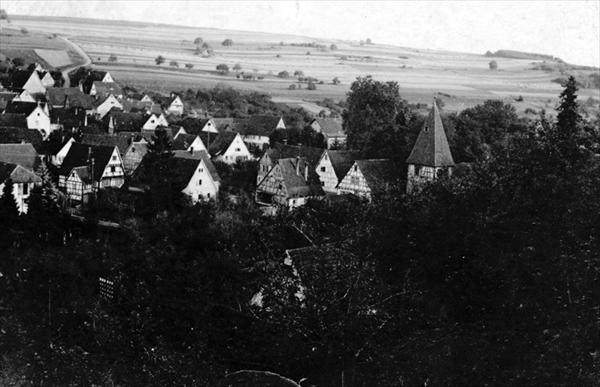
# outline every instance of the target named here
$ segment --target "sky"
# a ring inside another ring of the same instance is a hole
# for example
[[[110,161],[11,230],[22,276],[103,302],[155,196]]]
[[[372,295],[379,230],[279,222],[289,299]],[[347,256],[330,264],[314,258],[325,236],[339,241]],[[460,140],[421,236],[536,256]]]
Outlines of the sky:
[[[79,17],[154,22],[203,27],[290,34],[329,39],[359,40],[369,38],[374,42],[407,47],[478,53],[503,49],[509,49],[554,55],[570,63],[585,65],[600,66],[600,0],[562,1],[366,1],[232,1],[164,0],[160,1],[68,0],[37,1],[27,0],[2,0],[1,7],[11,14]]]

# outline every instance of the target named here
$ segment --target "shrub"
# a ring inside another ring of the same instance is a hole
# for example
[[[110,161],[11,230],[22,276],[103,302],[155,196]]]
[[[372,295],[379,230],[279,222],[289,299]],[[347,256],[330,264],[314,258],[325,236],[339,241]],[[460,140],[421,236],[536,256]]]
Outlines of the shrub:
[[[489,62],[489,69],[492,70],[496,70],[498,67],[497,62],[494,60],[493,60]]]
[[[373,44],[372,40],[369,38],[366,39],[366,44]]]
[[[277,76],[280,78],[289,78],[289,72],[285,71],[280,71],[282,72],[279,72]]]
[[[296,77],[303,77],[304,75],[303,71],[301,70],[295,70],[293,75]]]
[[[523,98],[520,94],[515,100],[515,101],[520,102],[524,101],[523,100]]]
[[[155,58],[155,63],[158,65],[160,65],[165,62],[165,58],[162,56],[160,55]]]
[[[242,66],[238,63],[234,65],[233,70],[238,71],[240,71],[242,68]]]
[[[307,88],[309,90],[316,90],[317,88],[315,83],[311,82],[309,82]]]
[[[117,59],[116,55],[112,54],[111,54],[108,59],[109,62],[116,62],[117,60]]]
[[[308,51],[307,50],[306,55],[311,55],[311,53],[312,52]]]
[[[335,85],[339,85],[341,83],[338,77],[334,77],[332,81],[333,84]]]
[[[232,39],[225,39],[222,43],[223,46],[232,46],[233,44],[233,43]]]
[[[16,57],[11,60],[14,66],[19,67],[24,65],[24,61],[23,59],[19,57]]]
[[[330,45],[330,50],[331,50],[333,51],[338,49],[337,45],[333,44]]]
[[[173,60],[171,61],[170,61],[169,65],[173,67],[177,67],[179,66],[177,61]]]
[[[297,89],[296,88],[296,85],[294,84],[290,84],[288,88],[288,89],[293,90]]]
[[[196,45],[199,45],[203,43],[203,39],[200,37],[196,37],[194,41],[195,46]]]
[[[225,64],[220,64],[216,66],[216,70],[220,72],[219,73],[223,74],[227,74],[229,71],[229,67]]]
[[[28,34],[28,30],[25,28],[21,28],[20,31],[23,35],[27,35]]]
[[[191,69],[195,66],[194,65],[190,63],[186,63],[185,66],[186,67],[184,68]]]

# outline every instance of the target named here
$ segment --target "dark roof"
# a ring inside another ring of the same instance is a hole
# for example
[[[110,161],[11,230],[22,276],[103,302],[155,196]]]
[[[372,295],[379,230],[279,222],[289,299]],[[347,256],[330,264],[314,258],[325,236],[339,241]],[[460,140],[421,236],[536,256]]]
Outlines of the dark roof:
[[[18,101],[16,102],[12,102],[8,104],[5,110],[5,113],[20,114],[24,114],[22,115],[28,116],[35,110],[38,105],[36,102],[22,102]]]
[[[153,141],[153,137],[155,137],[155,134],[156,130],[148,129],[142,129],[140,133],[142,138],[144,138],[148,143],[152,143]],[[172,128],[168,127],[160,127],[160,129],[164,130],[167,136],[170,140],[173,140],[173,132]]]
[[[108,146],[112,147],[117,146],[121,155],[125,153],[128,147],[130,142],[130,138],[123,136],[112,135],[106,134],[83,134],[81,140],[81,144],[93,145]]]
[[[324,194],[320,185],[312,184],[304,179],[305,168],[308,167],[309,171],[313,170],[304,158],[287,158],[283,159],[279,159],[278,164],[280,167],[284,184],[289,198],[297,197],[316,196]],[[296,173],[298,165],[300,173]]]
[[[194,151],[192,152],[177,150],[173,153],[175,158],[180,158],[200,160],[204,161],[205,166],[206,165],[207,169],[214,181],[220,182],[221,180],[219,175],[207,152],[205,151]]]
[[[232,125],[228,129],[239,133],[243,135],[249,135],[270,136],[276,129],[277,125],[281,118],[280,116],[257,115],[242,119],[235,119]]]
[[[94,178],[97,182],[101,177],[105,168],[109,161],[115,147],[108,146],[88,145],[75,142],[71,146],[62,164],[60,175],[68,175],[75,167],[87,167],[90,163],[90,158],[94,158]]]
[[[17,70],[12,73],[11,78],[11,87],[14,89],[22,89],[31,76],[33,71],[21,70]]]
[[[88,109],[92,109],[94,106],[93,101],[93,97],[83,93],[78,87],[63,88],[57,87],[51,87],[46,89],[46,95],[48,102],[53,106],[64,106],[67,99],[68,99],[68,106],[72,108],[77,107]]]
[[[5,144],[0,143],[0,161],[7,163],[10,163],[20,165],[28,169],[33,170],[37,163],[38,159],[38,154],[32,144],[28,143],[17,144],[13,143]]]
[[[337,119],[331,118],[316,118],[312,121],[318,123],[321,129],[321,133],[329,137],[338,137],[347,136],[343,130],[341,121]]]
[[[128,113],[113,109],[102,119],[108,127],[111,117],[112,117],[115,132],[125,131],[134,132],[140,132],[142,129],[144,124],[147,120],[147,116],[142,113]]]
[[[411,153],[406,161],[409,164],[423,165],[433,167],[454,166],[454,161],[448,143],[446,135],[439,112],[436,101],[434,99],[433,106],[423,128],[420,132]]]
[[[175,150],[187,150],[187,149],[193,142],[199,136],[192,134],[180,134],[173,140],[172,149]]]
[[[0,143],[6,144],[11,143],[11,144],[28,143],[32,144],[38,153],[40,153],[42,149],[43,145],[43,138],[39,131],[34,129],[28,129],[25,127],[0,127]],[[0,115],[0,118],[4,116],[6,115]]]
[[[187,117],[175,124],[182,126],[188,134],[194,134],[196,135],[201,133],[202,129],[210,119],[203,119]],[[214,137],[214,134],[211,136]]]
[[[169,181],[174,185],[175,189],[183,190],[188,184],[200,162],[200,158],[192,158],[172,157],[167,160],[165,166],[169,177]],[[131,179],[131,185],[136,187],[148,185],[151,177],[155,172],[149,164],[147,156],[145,157],[138,168],[134,172]]]
[[[376,191],[388,184],[393,182],[399,178],[399,166],[390,159],[368,159],[366,160],[357,160],[356,162],[369,187],[372,191]]]
[[[342,180],[355,161],[359,159],[360,155],[360,151],[336,150],[327,150],[326,152],[328,156],[333,167],[335,173],[338,178]]]
[[[227,117],[229,118],[212,118],[213,121],[218,131],[223,131],[227,129],[227,127],[233,124],[235,119],[231,117]]]
[[[17,93],[1,91],[0,94],[0,111],[4,111],[4,110],[13,99],[18,95]]]
[[[218,134],[210,134],[210,141],[208,141],[209,134],[205,132],[202,132],[198,134],[205,145],[208,146],[208,149],[211,155],[217,156],[224,153],[228,148],[231,144],[235,137],[236,137],[237,133],[233,132],[221,132]]]
[[[116,96],[124,94],[121,88],[117,83],[112,82],[108,82],[94,81],[92,85],[96,90],[96,95],[103,97],[112,94]]]
[[[313,170],[315,168],[324,150],[320,148],[304,146],[300,146],[281,144],[277,143],[270,148],[266,150],[266,154],[272,159],[274,163],[281,158],[304,157],[311,165]]]
[[[0,114],[0,127],[27,128],[27,119],[26,121],[27,116],[23,114],[9,113]]]

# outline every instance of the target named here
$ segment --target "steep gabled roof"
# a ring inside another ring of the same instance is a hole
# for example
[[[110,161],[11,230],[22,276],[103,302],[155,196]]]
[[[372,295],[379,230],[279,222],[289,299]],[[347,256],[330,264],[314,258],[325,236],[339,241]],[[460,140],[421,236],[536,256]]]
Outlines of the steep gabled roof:
[[[365,160],[359,160],[355,161],[366,181],[369,187],[373,191],[377,191],[398,179],[400,170],[396,164],[392,160],[386,159],[369,159]]]
[[[455,166],[453,159],[437,105],[434,99],[433,106],[426,122],[423,128],[420,132],[411,153],[406,161],[409,164],[413,164],[434,167]]]
[[[119,136],[104,134],[83,134],[81,140],[81,144],[92,145],[116,147],[120,150],[119,151],[122,156],[126,151],[129,146],[130,140],[128,137],[123,136]]]
[[[345,136],[345,132],[343,130],[341,121],[337,119],[331,118],[316,118],[312,121],[314,122],[316,121],[319,125],[323,134],[329,137],[340,137]]]
[[[102,97],[107,95],[112,94],[116,96],[123,95],[122,88],[116,83],[112,82],[108,82],[94,81],[92,85],[96,89],[96,94]]]
[[[43,144],[43,138],[38,130],[31,129],[31,130],[24,127],[3,127],[0,123],[0,143],[9,144],[30,143],[35,149],[39,154],[42,150]],[[0,114],[0,118],[6,115]]]
[[[277,163],[280,168],[284,184],[289,198],[300,197],[323,195],[322,189],[320,185],[312,184],[304,179],[305,168],[309,167],[309,175],[312,168],[310,166],[303,158],[287,158],[283,159],[279,159]],[[298,168],[300,173],[296,173]]]
[[[109,161],[115,148],[108,146],[88,145],[74,142],[71,146],[62,164],[60,174],[63,175],[68,175],[75,167],[86,167],[90,165],[90,159],[94,158],[94,180],[99,181],[103,173],[105,168]]]
[[[326,152],[333,167],[335,173],[339,180],[343,178],[354,163],[355,161],[359,159],[360,155],[360,151],[338,150],[328,150],[324,152]]]
[[[173,140],[172,149],[175,150],[187,150],[187,149],[198,137],[197,135],[189,134],[180,134]]]
[[[322,148],[281,144],[277,143],[267,150],[266,153],[274,163],[281,158],[301,157],[306,159],[313,169],[315,168],[323,152]]]
[[[21,70],[17,70],[12,73],[11,78],[11,84],[13,89],[22,89],[23,87],[27,82],[31,76],[33,72],[34,71]]]
[[[229,118],[212,118],[213,121],[216,127],[219,132],[226,130],[228,126],[232,125],[233,124],[235,119],[231,117],[227,117]]]
[[[5,110],[5,113],[20,114],[28,116],[37,108],[38,104],[35,102],[12,102],[8,104]]]
[[[211,175],[212,179],[217,182],[222,181],[215,167],[210,158],[210,157],[206,151],[195,151],[191,152],[187,151],[177,150],[174,153],[174,157],[177,158],[191,159],[198,160],[202,160],[206,166],[208,171]]]
[[[32,171],[21,166],[16,164],[0,162],[0,183],[4,182],[10,177],[13,183],[40,183],[42,179]]]
[[[27,128],[27,116],[23,114],[11,113],[4,113],[0,115],[0,127]]]
[[[168,173],[169,180],[177,190],[182,190],[186,187],[196,171],[202,159],[205,160],[201,154],[206,152],[193,152],[198,154],[196,157],[178,157],[176,156],[167,160],[165,165]],[[148,159],[144,158],[139,166],[134,173],[131,179],[132,186],[140,187],[147,186],[151,180],[151,176],[155,173],[148,164]],[[210,167],[206,164],[210,172]]]
[[[213,134],[210,134],[210,142],[208,142],[209,133],[201,132],[198,134],[206,147],[208,144],[208,149],[211,155],[220,155],[224,153],[229,147],[237,135],[237,133],[233,132],[221,132],[217,135]]]
[[[7,163],[10,163],[20,165],[28,169],[33,170],[37,163],[38,159],[38,154],[33,145],[28,143],[18,144],[12,144],[0,144],[0,161]]]
[[[198,118],[186,117],[177,124],[183,127],[188,134],[194,134],[196,135],[202,133],[201,131],[209,120],[210,119],[204,118],[205,119]],[[215,138],[214,133],[210,138]]]
[[[115,132],[127,131],[130,132],[140,132],[142,129],[144,124],[147,120],[147,116],[142,113],[128,113],[120,111],[115,109],[111,109],[109,113],[102,119],[108,127],[111,117],[112,117]]]
[[[259,115],[255,115],[248,118],[242,119],[235,119],[233,123],[230,127],[230,129],[244,135],[270,136],[276,129],[281,117],[279,116]]]

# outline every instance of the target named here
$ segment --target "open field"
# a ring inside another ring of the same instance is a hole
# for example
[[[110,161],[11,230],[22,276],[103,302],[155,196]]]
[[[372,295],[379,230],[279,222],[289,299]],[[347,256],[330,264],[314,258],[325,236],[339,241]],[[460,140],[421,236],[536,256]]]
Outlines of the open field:
[[[76,65],[84,62],[84,60],[70,44],[60,37],[52,34],[41,31],[29,31],[24,35],[14,24],[9,27],[3,27],[0,31],[0,53],[11,58],[19,57],[25,60],[25,62],[39,62],[48,68],[61,69],[72,65]]]
[[[511,101],[521,113],[528,109],[554,109],[561,86],[552,79],[567,77],[567,71],[586,79],[592,71],[574,68],[562,69],[559,63],[549,62],[541,69],[539,60],[510,58],[491,58],[473,54],[416,49],[384,45],[360,45],[355,42],[328,40],[296,36],[128,22],[98,20],[12,16],[13,27],[26,27],[29,31],[64,36],[82,48],[91,58],[95,67],[109,71],[117,81],[143,89],[152,89],[165,91],[214,86],[222,84],[245,90],[263,92],[271,95],[275,101],[319,111],[313,102],[327,98],[339,100],[344,98],[352,81],[358,76],[372,75],[375,79],[397,81],[401,88],[401,95],[411,102],[429,103],[435,93],[439,93],[445,104],[445,110],[460,110],[490,98]],[[295,70],[302,70],[305,75],[322,80],[325,84],[317,84],[317,90],[309,91],[304,83],[299,90],[295,78],[283,79],[276,76],[284,69],[292,75]],[[227,75],[219,75],[214,68],[221,63],[226,63],[230,68],[239,63],[243,72],[259,75],[265,79],[246,81],[236,78],[236,72],[232,71]],[[211,56],[194,55],[196,37],[201,37],[215,50]],[[580,90],[580,99],[585,100],[591,97],[600,100],[600,89],[585,88]],[[165,56],[166,62],[159,67],[153,60],[159,55]],[[225,47],[220,44],[226,37],[233,40],[234,46]],[[489,70],[488,63],[492,59],[498,63],[498,70]],[[109,64],[108,57],[113,53],[118,61]],[[331,80],[337,76],[342,83],[334,86]],[[180,68],[170,67],[169,61],[177,61]],[[299,46],[313,42],[324,47]],[[193,70],[183,69],[186,63],[193,64]],[[330,44],[336,44],[337,50],[330,50]],[[297,89],[290,91],[289,86],[294,83]]]

